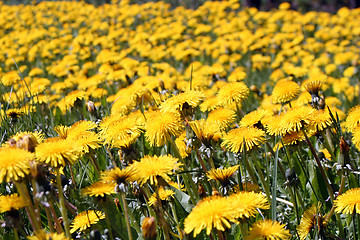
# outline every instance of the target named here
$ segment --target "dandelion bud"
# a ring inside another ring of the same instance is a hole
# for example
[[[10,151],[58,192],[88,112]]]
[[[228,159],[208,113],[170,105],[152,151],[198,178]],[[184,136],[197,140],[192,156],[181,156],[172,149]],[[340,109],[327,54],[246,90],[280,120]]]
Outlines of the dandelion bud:
[[[9,147],[16,147],[16,140],[15,140],[12,138],[8,140],[8,143]]]
[[[146,240],[148,240],[155,239],[157,235],[156,231],[156,227],[155,218],[153,217],[146,217],[143,221],[141,228],[142,228],[143,236]]]
[[[92,113],[96,111],[96,108],[94,102],[91,101],[87,101],[86,104],[87,110],[91,113]]]
[[[349,145],[346,140],[342,137],[341,136],[340,143],[340,154],[339,163],[343,166],[345,166],[350,163],[349,150]]]
[[[114,201],[115,204],[118,209],[121,209],[120,200],[117,198],[115,198]]]
[[[200,197],[203,198],[207,197],[206,196],[206,192],[202,184],[200,182],[198,192]]]

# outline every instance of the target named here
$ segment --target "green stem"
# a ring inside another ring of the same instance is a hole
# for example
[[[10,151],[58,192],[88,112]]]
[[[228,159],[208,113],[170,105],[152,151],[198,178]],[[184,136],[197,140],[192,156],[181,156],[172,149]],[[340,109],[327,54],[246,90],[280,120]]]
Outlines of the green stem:
[[[113,237],[111,224],[109,219],[110,219],[109,215],[110,216],[107,206],[106,208],[106,205],[108,201],[107,197],[106,199],[104,207],[103,205],[105,212],[105,220],[109,231],[109,235],[110,239],[111,240],[115,239]]]
[[[128,206],[126,202],[125,195],[126,194],[122,192],[120,193],[123,206],[125,216],[126,224],[127,229],[128,233],[129,240],[132,240],[133,239],[131,231],[130,223],[129,221]]]
[[[70,225],[69,220],[67,214],[64,198],[62,186],[61,181],[60,167],[56,168],[57,185],[58,189],[59,205],[59,206],[61,214],[62,214],[64,227],[65,229],[65,234],[67,238],[71,238],[70,229]]]
[[[306,143],[307,142],[314,157],[319,168],[320,172],[322,176],[326,186],[332,202],[333,204],[334,200],[335,200],[333,191],[331,187],[330,182],[327,176],[320,160],[316,152],[314,147],[311,142],[306,133],[304,130],[302,130],[306,139]]]
[[[46,216],[48,221],[48,225],[51,233],[54,233],[55,232],[52,219],[51,217],[51,213],[48,207],[45,207]]]
[[[18,233],[17,228],[14,228],[14,238],[15,240],[19,240],[19,236]]]
[[[30,204],[26,208],[27,211],[29,215],[31,225],[32,225],[35,232],[41,230],[40,222],[38,221],[37,220],[35,213],[34,207],[29,193],[26,185],[22,182],[15,182],[15,184],[20,194],[23,198],[28,200]]]
[[[195,185],[194,181],[193,181],[185,162],[184,161],[181,156],[179,151],[175,143],[171,137],[170,143],[176,157],[183,163],[183,167],[185,171],[185,175],[187,175],[183,178],[184,180],[185,186],[188,192],[190,197],[193,204],[196,205],[197,201],[195,201],[199,199],[199,194]]]
[[[270,192],[269,188],[270,188],[268,184],[265,180],[262,170],[255,156],[254,157],[254,153],[255,152],[251,151],[251,155],[253,159],[254,165],[255,163],[255,167],[257,171],[261,181],[267,197],[270,202],[271,200],[270,196]]]

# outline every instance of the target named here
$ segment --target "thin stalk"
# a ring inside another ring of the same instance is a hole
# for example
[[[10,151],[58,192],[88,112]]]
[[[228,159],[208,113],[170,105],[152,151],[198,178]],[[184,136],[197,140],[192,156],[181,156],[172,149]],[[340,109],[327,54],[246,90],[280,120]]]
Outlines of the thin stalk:
[[[326,131],[324,134],[324,131],[321,131],[321,134],[324,140],[325,140],[324,145],[325,143],[325,148],[328,150],[331,155],[332,159],[335,159],[334,149],[331,142],[329,135],[328,129],[324,130]]]
[[[120,193],[123,207],[125,217],[126,225],[128,233],[129,240],[132,240],[133,239],[131,231],[130,223],[129,221],[128,206],[126,202],[125,195],[126,194],[122,192]]]
[[[13,228],[14,230],[14,238],[15,240],[19,240],[19,236],[18,233],[17,228]]]
[[[335,200],[333,191],[331,187],[330,182],[327,176],[326,175],[325,171],[319,158],[317,154],[316,153],[315,149],[307,135],[305,131],[303,130],[302,130],[306,139],[306,143],[307,142],[314,157],[318,166],[326,186],[332,202],[333,204],[334,200]]]
[[[172,211],[174,218],[176,222],[178,232],[180,240],[181,239],[183,239],[183,237],[184,237],[180,227],[180,225],[177,215],[175,207],[173,203],[173,200],[170,204],[170,207]]]
[[[73,166],[69,165],[70,172],[72,181],[75,189],[77,189],[75,180],[74,175],[72,168],[72,167]]]
[[[176,145],[172,138],[170,138],[170,143],[176,157],[183,163],[183,167],[185,171],[185,175],[187,175],[183,178],[184,180],[185,186],[190,196],[191,200],[195,206],[195,204],[198,202],[195,200],[199,199],[199,195],[197,191],[195,190],[197,189],[195,185],[194,181],[193,181],[185,162],[184,162]]]
[[[251,151],[251,155],[253,159],[254,164],[259,176],[265,191],[267,197],[269,201],[271,200],[270,195],[271,195],[270,192],[269,188],[270,188],[268,184],[265,180],[263,173],[259,164],[255,156],[254,157],[254,153],[255,152]]]
[[[67,214],[64,198],[63,191],[62,187],[61,180],[60,168],[58,167],[56,170],[57,184],[58,190],[59,204],[59,208],[63,218],[63,222],[65,230],[65,233],[66,237],[71,238],[70,229],[70,225],[69,220]]]
[[[55,231],[53,224],[52,218],[51,217],[51,213],[48,207],[45,207],[46,216],[48,221],[48,225],[51,233],[54,233]]]
[[[115,239],[113,237],[111,224],[109,218],[110,220],[108,208],[107,209],[106,204],[102,207],[104,207],[105,215],[105,220],[109,231],[109,235],[110,239],[111,240]],[[107,201],[108,199],[107,198],[105,204]]]
[[[64,232],[64,231],[60,223],[58,218],[54,207],[53,201],[51,198],[49,201],[49,207],[52,215],[55,222],[56,228],[57,233],[59,234]]]
[[[38,222],[41,222],[40,213],[39,202],[38,198],[35,197],[38,191],[37,190],[37,185],[34,178],[31,179],[33,190],[33,194],[34,206],[34,210],[36,218]]]
[[[294,206],[296,218],[297,220],[297,224],[300,224],[300,218],[298,210],[297,201],[296,193],[295,191],[295,187],[293,187],[293,191],[292,198]]]
[[[40,231],[41,229],[40,222],[38,221],[37,220],[35,213],[34,207],[29,193],[26,185],[22,182],[15,182],[15,184],[20,194],[23,198],[28,200],[30,202],[29,206],[26,207],[27,213],[28,213],[30,222],[35,232],[36,231]]]
[[[277,174],[278,162],[280,167],[281,165],[279,164],[281,164],[278,158],[278,155],[279,149],[278,147],[275,154],[270,146],[270,148],[271,150],[274,155],[274,162],[273,179],[273,183],[271,205],[271,218],[274,222],[276,219],[276,209],[277,201],[276,203],[277,193],[277,185],[276,187],[277,179]],[[284,172],[284,178],[285,176],[285,170]],[[269,144],[267,141],[265,142],[268,144]]]
[[[357,216],[356,218],[357,213],[356,213],[355,209],[352,210],[354,210],[352,214],[353,230],[353,239],[358,239],[357,235],[356,226],[356,222]]]
[[[158,208],[158,213],[161,224],[162,225],[166,240],[170,240],[170,233],[169,235],[170,230],[168,224],[165,219],[164,216],[165,215],[161,200],[159,193],[159,186],[156,186],[155,189],[156,196],[157,200]]]

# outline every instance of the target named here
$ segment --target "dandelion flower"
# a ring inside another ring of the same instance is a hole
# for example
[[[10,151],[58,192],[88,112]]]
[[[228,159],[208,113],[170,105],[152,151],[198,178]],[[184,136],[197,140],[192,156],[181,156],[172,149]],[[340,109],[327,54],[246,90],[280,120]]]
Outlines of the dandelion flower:
[[[360,121],[360,106],[356,106],[349,110],[345,123],[345,125],[349,132],[353,132],[358,125],[359,125]]]
[[[71,240],[68,238],[66,238],[65,233],[47,233],[44,231],[40,231],[42,232],[37,232],[36,231],[35,236],[28,236],[27,239],[30,240]]]
[[[161,187],[159,189],[159,196],[161,201],[169,201],[171,197],[176,193],[169,189],[165,189]],[[148,202],[150,206],[155,205],[157,201],[157,198],[156,193],[153,193],[151,197],[149,198]]]
[[[281,114],[277,116],[271,117],[271,119],[267,119],[265,127],[270,135],[284,135],[290,132],[300,131],[305,125],[310,123],[311,118],[312,114],[316,111],[312,107],[306,106],[300,106],[302,107],[292,108],[286,112]]]
[[[267,115],[267,112],[265,110],[259,109],[260,110],[255,110],[245,115],[241,120],[239,124],[239,126],[244,127],[258,126],[259,125],[261,120]]]
[[[304,212],[303,216],[302,216],[300,224],[297,226],[297,230],[299,235],[300,240],[305,240],[307,236],[313,228],[314,229],[318,229],[319,232],[323,232],[325,228],[325,224],[323,219],[321,215],[318,212],[319,208],[314,205],[308,209]]]
[[[158,182],[157,178],[160,177],[167,181],[171,180],[168,175],[172,175],[182,164],[177,162],[179,160],[169,155],[165,156],[144,156],[139,162],[135,162],[130,166],[137,171],[136,177],[139,182],[142,185],[148,181],[149,181],[152,186],[154,183],[156,186]]]
[[[225,231],[225,227],[227,228],[231,228],[230,222],[236,222],[234,211],[236,211],[232,205],[227,198],[219,196],[212,196],[203,199],[194,207],[190,213],[186,218],[184,222],[184,227],[185,233],[190,234],[193,230],[193,235],[194,237],[200,233],[204,229],[206,229],[206,234],[209,235],[213,227],[221,231]]]
[[[35,150],[36,157],[38,161],[48,164],[53,167],[65,166],[73,164],[77,161],[80,156],[82,151],[82,147],[76,141],[72,140],[57,138],[51,138],[38,145]]]
[[[235,121],[236,117],[236,115],[234,111],[229,109],[223,108],[219,108],[210,112],[207,119],[207,122],[216,124],[217,125],[219,130],[224,130],[228,127]]]
[[[30,240],[69,240],[69,238],[66,238],[65,233],[47,233],[44,231],[40,231],[42,232],[37,232],[36,231],[35,236],[28,236],[27,239]]]
[[[156,112],[159,114],[154,113],[148,118],[145,127],[146,132],[145,133],[145,137],[151,146],[156,146],[160,147],[170,140],[171,136],[177,137],[181,134],[183,130],[183,126],[179,115],[175,113],[168,112],[164,113],[160,112]]]
[[[230,184],[230,179],[233,174],[238,170],[239,166],[237,165],[224,169],[212,169],[207,173],[207,177],[210,179],[217,180],[221,183],[222,186],[226,186]]]
[[[300,92],[300,88],[297,83],[290,80],[279,80],[276,84],[273,90],[272,95],[274,103],[286,103],[290,101],[296,97]]]
[[[1,195],[0,198],[0,211],[1,213],[8,212],[14,210],[18,210],[27,206],[31,203],[30,202],[17,194],[13,194],[9,195]]]
[[[221,133],[219,127],[216,123],[212,122],[209,122],[207,118],[207,120],[203,119],[199,120],[197,120],[189,122],[189,125],[194,132],[197,138],[201,140],[202,141],[209,141],[212,139],[216,140],[220,138],[221,137]]]
[[[233,83],[229,83],[221,88],[218,93],[217,97],[219,102],[222,106],[233,104],[233,103],[238,104],[240,103],[248,97],[249,93],[249,88],[242,82],[235,82]]]
[[[247,151],[251,150],[253,147],[258,145],[264,142],[265,140],[265,133],[264,131],[254,127],[241,127],[239,128],[233,129],[228,132],[223,138],[223,142],[222,142],[221,146],[225,147],[226,149],[235,153],[241,152],[245,150]],[[245,149],[244,148],[245,145]]]
[[[329,112],[322,110],[316,110],[310,115],[309,120],[309,125],[307,126],[307,130],[311,133],[315,133],[319,131],[321,131],[328,127],[332,124],[332,119],[329,113]]]
[[[360,214],[360,188],[352,188],[354,189],[350,189],[343,194],[337,197],[338,198],[334,201],[335,207],[335,211],[338,213],[352,214],[355,209],[356,213]]]
[[[280,224],[279,222],[270,220],[261,220],[252,225],[250,229],[249,234],[245,239],[246,240],[282,240],[290,238],[290,234],[289,230],[285,229],[285,224]]]
[[[83,195],[93,196],[98,197],[103,197],[106,195],[110,195],[115,193],[115,189],[116,185],[115,183],[111,183],[100,181],[98,181],[89,186],[82,189],[81,191]]]
[[[252,216],[254,216],[258,213],[258,209],[267,209],[271,208],[265,196],[261,193],[250,192],[246,192],[242,191],[243,192],[238,192],[229,196],[228,198],[235,212],[235,218],[248,218]]]
[[[131,181],[134,181],[135,178],[134,178],[137,171],[135,168],[130,167],[124,168],[126,169],[121,169],[117,167],[114,168],[106,171],[101,174],[101,180],[105,182],[120,184],[124,184]]]
[[[77,215],[72,222],[71,227],[72,227],[70,231],[72,233],[76,232],[79,228],[79,231],[82,231],[88,228],[92,225],[97,223],[100,220],[105,218],[105,214],[102,212],[100,211],[89,210],[82,212]]]
[[[17,148],[6,147],[2,147],[0,150],[0,181],[4,181],[9,182],[12,180],[17,181],[24,177],[30,173],[30,161],[34,159],[34,154],[26,150]]]
[[[205,97],[203,92],[200,91],[190,90],[171,97],[164,101],[159,107],[161,111],[166,112],[177,112],[182,111],[185,106],[193,108],[197,107],[201,100]]]

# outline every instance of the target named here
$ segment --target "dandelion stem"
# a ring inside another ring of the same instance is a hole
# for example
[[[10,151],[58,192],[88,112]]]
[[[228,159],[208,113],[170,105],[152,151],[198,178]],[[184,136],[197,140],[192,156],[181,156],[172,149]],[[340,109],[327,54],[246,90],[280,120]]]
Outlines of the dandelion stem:
[[[65,231],[63,229],[56,214],[56,212],[53,204],[53,200],[51,198],[49,201],[49,207],[54,220],[56,226],[56,230],[59,234]]]
[[[120,193],[123,207],[125,217],[126,225],[128,233],[129,240],[132,240],[133,239],[131,229],[129,220],[128,207],[125,197],[125,193],[123,192]]]
[[[107,209],[106,204],[102,207],[104,207],[105,215],[105,220],[109,231],[109,235],[110,239],[111,240],[115,239],[113,237],[111,224],[109,218],[110,220],[108,208]],[[107,197],[105,203],[107,203],[108,200]]]
[[[54,233],[55,231],[53,224],[53,222],[51,218],[51,213],[48,207],[45,207],[46,216],[48,221],[48,225],[51,233]]]
[[[60,167],[56,168],[57,185],[58,189],[59,205],[59,206],[61,214],[62,214],[64,227],[65,229],[65,233],[66,237],[71,238],[70,229],[69,219],[68,218],[65,204],[61,180]]]
[[[199,199],[199,196],[197,191],[196,190],[197,188],[195,186],[194,181],[193,181],[185,162],[184,162],[176,145],[172,138],[170,138],[170,140],[171,146],[174,152],[174,155],[183,163],[183,167],[185,171],[185,175],[184,180],[185,186],[187,190],[194,205],[197,203],[196,199]]]
[[[18,233],[17,228],[14,228],[14,238],[15,240],[19,240],[19,236]]]
[[[251,155],[253,159],[253,161],[255,165],[255,167],[257,171],[261,181],[267,197],[269,201],[271,200],[270,196],[270,192],[268,183],[266,182],[261,168],[258,162],[256,156],[255,158],[254,153],[255,152],[251,151]]]
[[[34,207],[29,193],[26,185],[22,182],[15,182],[15,184],[20,194],[23,198],[28,200],[30,204],[26,207],[27,213],[28,213],[30,222],[33,227],[34,231],[39,231],[41,228],[39,220],[38,222],[35,213]]]
[[[326,175],[325,171],[317,154],[316,153],[315,149],[307,135],[305,131],[303,129],[302,131],[306,139],[307,144],[308,144],[313,155],[315,159],[320,171],[323,178],[332,202],[336,199],[334,199],[334,194],[330,184],[330,182],[327,176]]]

